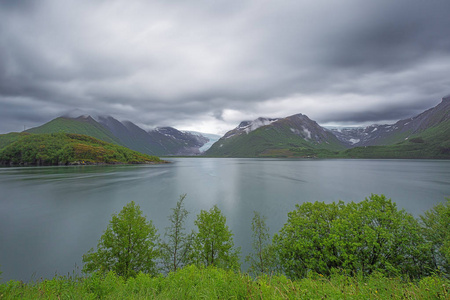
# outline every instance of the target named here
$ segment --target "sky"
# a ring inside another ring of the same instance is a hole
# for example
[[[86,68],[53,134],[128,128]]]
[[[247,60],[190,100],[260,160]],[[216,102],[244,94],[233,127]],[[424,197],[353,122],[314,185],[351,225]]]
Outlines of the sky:
[[[0,0],[0,134],[40,125],[62,115],[110,115],[121,121],[128,120],[146,129],[162,126],[172,126],[178,129],[223,134],[243,121],[264,117],[276,118],[301,113],[322,125],[354,126],[391,123],[414,116],[436,105],[450,93],[450,1],[446,0],[338,0],[290,0],[268,1],[226,0],[153,0]]]

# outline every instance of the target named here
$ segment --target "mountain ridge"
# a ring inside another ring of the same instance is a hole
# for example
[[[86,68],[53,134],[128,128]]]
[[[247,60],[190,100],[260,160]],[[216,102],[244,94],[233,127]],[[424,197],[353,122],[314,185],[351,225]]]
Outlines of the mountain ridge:
[[[252,121],[243,121],[235,128],[229,131],[210,148],[204,153],[208,156],[226,156],[249,157],[258,156],[271,149],[280,149],[292,147],[301,147],[309,149],[314,149],[341,150],[345,149],[344,145],[329,131],[323,128],[303,114],[296,114],[285,118],[275,118],[271,119],[265,118],[259,118]]]
[[[201,155],[200,148],[209,141],[209,138],[199,135],[195,135],[187,132],[183,132],[171,127],[160,127],[153,130],[146,131],[130,121],[125,121],[121,122],[111,116],[96,116],[97,121],[89,115],[83,115],[75,118],[66,116],[56,118],[40,126],[28,129],[24,132],[35,133],[71,133],[87,135],[101,140],[107,142],[126,147],[133,150],[146,154],[159,156],[184,155]]]
[[[314,156],[318,153],[328,156],[334,156],[341,151],[360,147],[387,146],[402,144],[401,151],[409,151],[410,143],[403,143],[409,140],[426,142],[427,148],[424,143],[414,145],[416,150],[420,148],[431,150],[438,155],[447,148],[446,143],[450,138],[447,133],[450,129],[450,96],[445,96],[439,104],[413,117],[397,121],[395,124],[371,125],[365,127],[353,128],[328,129],[321,126],[307,116],[300,113],[283,118],[267,118],[261,117],[251,121],[243,121],[212,144],[212,141],[218,136],[209,138],[201,133],[194,133],[186,131],[181,131],[171,127],[160,127],[146,131],[130,121],[119,121],[111,116],[98,116],[94,119],[89,115],[84,115],[73,118],[65,116],[54,119],[42,125],[25,131],[32,133],[55,133],[59,132],[83,134],[118,145],[125,146],[133,150],[152,155],[162,156],[167,155],[201,155],[206,148],[205,155],[210,156],[244,157],[273,156]],[[352,150],[346,153],[350,155],[359,151]],[[432,150],[437,146],[441,152]]]
[[[445,157],[450,143],[450,97],[444,97],[439,104],[413,117],[398,121],[394,124],[372,125],[362,128],[326,129],[302,114],[298,114],[283,118],[259,118],[252,121],[243,121],[235,128],[229,131],[210,148],[205,154],[209,156],[251,157],[278,156],[314,156],[321,155],[325,157],[345,157],[355,155],[365,155],[372,156],[383,153],[383,157],[402,157],[401,152],[408,153],[407,157],[427,157],[426,151],[433,157]],[[384,147],[392,146],[386,149],[376,148],[370,148],[371,152],[356,150],[340,153],[346,149],[362,148],[371,146]],[[411,139],[411,143],[403,143],[409,139]]]
[[[445,121],[450,119],[450,97],[444,97],[440,103],[434,107],[430,108],[419,114],[410,118],[400,120],[393,124],[385,124],[381,125],[373,124],[365,127],[351,128],[346,128],[339,130],[332,130],[335,135],[343,142],[352,147],[367,146],[377,146],[388,145],[402,141],[413,135],[421,133],[429,128],[434,127]]]

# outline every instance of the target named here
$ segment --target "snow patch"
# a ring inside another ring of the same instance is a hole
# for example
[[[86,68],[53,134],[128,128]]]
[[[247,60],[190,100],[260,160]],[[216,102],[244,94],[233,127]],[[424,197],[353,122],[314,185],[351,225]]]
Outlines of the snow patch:
[[[231,134],[225,137],[225,139],[228,139],[236,135],[236,133],[232,134]]]
[[[303,132],[306,134],[306,138],[309,139],[311,139],[311,133],[307,128],[303,128]]]
[[[279,119],[273,119],[259,118],[255,120],[249,123],[251,124],[247,125],[249,126],[243,127],[245,132],[248,134],[248,133],[253,131],[259,128],[264,126],[269,125],[274,122],[278,120]]]
[[[374,132],[378,130],[378,128],[375,128],[371,131]]]
[[[352,145],[357,143],[360,142],[360,139],[352,139],[354,138],[350,139],[349,141]]]
[[[300,133],[300,131],[298,129],[290,128],[291,132],[293,132],[295,134],[299,135]]]

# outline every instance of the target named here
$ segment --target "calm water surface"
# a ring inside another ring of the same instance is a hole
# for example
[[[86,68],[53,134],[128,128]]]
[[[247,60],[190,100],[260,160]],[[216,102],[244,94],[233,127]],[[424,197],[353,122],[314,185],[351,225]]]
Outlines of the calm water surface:
[[[312,160],[254,159],[176,158],[169,164],[153,166],[107,166],[0,168],[0,269],[3,273],[3,282],[11,279],[27,281],[53,277],[55,273],[64,275],[81,266],[81,256],[96,244],[113,214],[119,212],[124,205],[132,200],[139,204],[145,215],[154,222],[161,235],[169,224],[167,218],[181,194],[187,193],[185,204],[190,213],[187,226],[192,229],[195,216],[203,209],[208,211],[215,203],[227,217],[227,223],[234,234],[235,245],[242,247],[242,258],[251,250],[251,221],[254,209],[267,217],[271,233],[277,232],[287,220],[287,213],[295,208],[295,204],[316,200],[328,203],[339,200],[359,202],[372,193],[384,194],[416,217],[450,195],[450,161],[436,160]]]

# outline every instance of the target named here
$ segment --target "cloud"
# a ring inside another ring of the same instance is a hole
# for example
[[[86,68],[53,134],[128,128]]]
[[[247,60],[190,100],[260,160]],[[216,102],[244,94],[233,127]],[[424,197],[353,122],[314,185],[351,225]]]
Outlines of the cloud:
[[[362,2],[354,0],[332,1],[169,1],[95,1],[77,0],[68,1],[44,0],[37,5],[34,1],[0,1],[0,101],[1,111],[0,131],[21,130],[23,123],[37,125],[75,109],[103,112],[122,120],[130,120],[148,128],[165,125],[222,133],[236,126],[242,120],[264,116],[278,118],[302,112],[320,123],[340,123],[344,124],[392,121],[411,116],[435,105],[441,97],[449,93],[450,80],[446,74],[450,66],[450,38],[445,29],[450,27],[450,2],[442,0],[428,2],[411,0]]]

